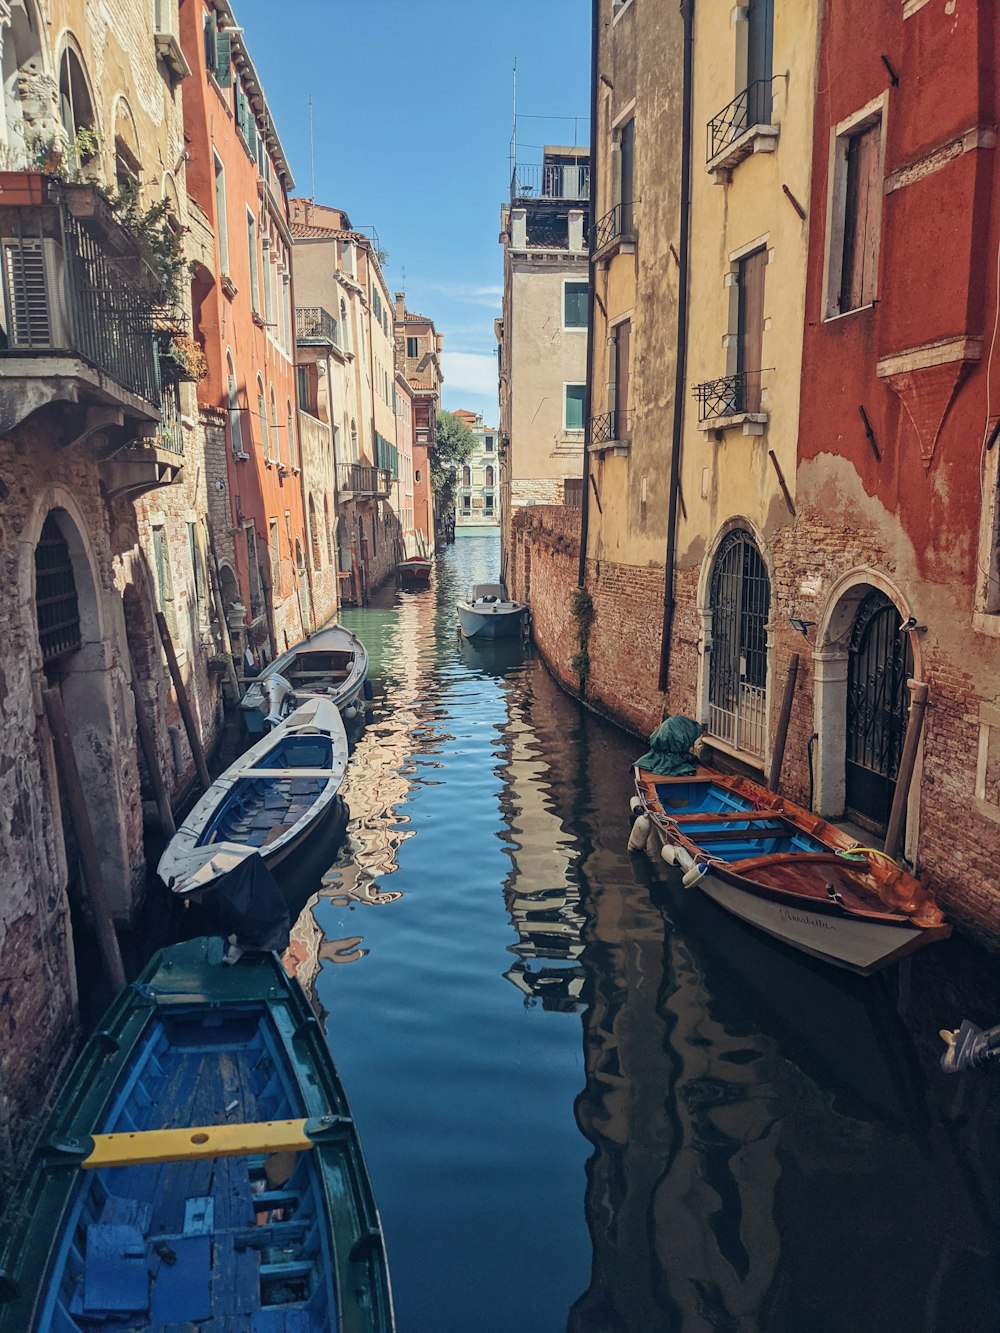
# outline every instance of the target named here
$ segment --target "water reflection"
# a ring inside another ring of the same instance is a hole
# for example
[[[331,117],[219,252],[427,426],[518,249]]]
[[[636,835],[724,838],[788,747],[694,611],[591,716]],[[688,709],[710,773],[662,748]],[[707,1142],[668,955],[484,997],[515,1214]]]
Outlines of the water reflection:
[[[495,574],[496,545],[468,538],[439,559],[433,587],[345,617],[368,645],[377,686],[372,721],[352,760],[345,791],[352,812],[347,845],[306,885],[309,899],[294,928],[289,959],[328,1016],[330,1039],[358,1117],[386,1229],[402,1332],[639,1333],[718,1329],[798,1333],[996,1328],[1000,1309],[997,1275],[1000,1085],[992,1078],[946,1080],[937,1070],[937,1030],[965,1016],[992,1023],[1000,1006],[994,963],[960,941],[926,950],[888,979],[862,980],[807,960],[756,934],[648,859],[626,853],[628,768],[638,744],[567,699],[532,653],[512,644],[480,648],[456,637],[454,594]]]

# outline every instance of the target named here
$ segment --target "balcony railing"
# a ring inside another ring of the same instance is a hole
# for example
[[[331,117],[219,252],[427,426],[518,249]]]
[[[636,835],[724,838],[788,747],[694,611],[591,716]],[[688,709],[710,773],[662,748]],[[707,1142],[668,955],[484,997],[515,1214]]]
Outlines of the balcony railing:
[[[352,495],[357,498],[388,498],[391,491],[391,477],[388,469],[361,464],[338,464],[338,483],[341,496]]]
[[[692,390],[699,406],[699,422],[710,421],[748,414],[755,414],[761,412],[761,388],[760,379],[763,369],[743,372],[695,385]]]
[[[295,307],[296,343],[310,345],[327,345],[340,348],[340,333],[338,321],[323,307]]]
[[[731,144],[753,126],[769,124],[772,110],[772,79],[762,79],[752,83],[739,94],[707,124],[707,161],[711,162]]]
[[[615,204],[595,225],[595,250],[600,251],[617,240],[631,238],[633,227],[633,204],[629,202]]]
[[[0,205],[0,265],[3,291],[4,343],[0,357],[64,354],[79,357],[149,404],[158,408],[162,394],[154,336],[155,299],[138,278],[143,264],[129,235],[113,221],[84,227],[61,196],[47,186],[44,201],[36,205]],[[66,187],[83,191],[90,187]]]
[[[629,439],[631,435],[633,413],[628,409],[619,409],[591,418],[590,446],[599,446]]]
[[[511,181],[511,200],[534,198],[568,201],[587,201],[590,194],[590,165],[582,162],[573,164],[518,164],[514,169]]]

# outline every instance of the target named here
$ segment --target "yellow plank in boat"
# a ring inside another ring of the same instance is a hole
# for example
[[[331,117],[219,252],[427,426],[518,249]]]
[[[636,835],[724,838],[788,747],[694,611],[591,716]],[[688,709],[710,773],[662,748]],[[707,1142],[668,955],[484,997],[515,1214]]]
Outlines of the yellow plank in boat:
[[[315,1145],[307,1133],[305,1118],[267,1122],[245,1123],[93,1135],[94,1148],[82,1164],[83,1170],[142,1164],[268,1154],[286,1151],[296,1152],[310,1149]]]

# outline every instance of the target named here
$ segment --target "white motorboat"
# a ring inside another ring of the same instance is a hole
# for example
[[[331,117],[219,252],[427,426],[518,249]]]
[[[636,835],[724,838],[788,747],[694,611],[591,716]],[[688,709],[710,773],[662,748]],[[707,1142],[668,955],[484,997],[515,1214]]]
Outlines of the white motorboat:
[[[475,585],[470,589],[465,600],[457,604],[459,622],[462,633],[466,638],[479,640],[509,638],[521,634],[527,627],[528,608],[525,604],[510,600],[502,583],[484,583]]]
[[[209,787],[172,838],[159,861],[158,874],[174,892],[197,896],[249,855],[258,852],[271,872],[317,830],[334,806],[348,761],[348,742],[343,720],[336,704],[325,698],[308,699],[245,753]]]
[[[363,712],[369,656],[362,642],[351,632],[337,624],[318,632],[270,662],[246,691],[240,704],[246,729],[251,735],[264,732],[267,724],[279,721],[299,703],[312,696],[329,700],[336,704],[348,722]]]

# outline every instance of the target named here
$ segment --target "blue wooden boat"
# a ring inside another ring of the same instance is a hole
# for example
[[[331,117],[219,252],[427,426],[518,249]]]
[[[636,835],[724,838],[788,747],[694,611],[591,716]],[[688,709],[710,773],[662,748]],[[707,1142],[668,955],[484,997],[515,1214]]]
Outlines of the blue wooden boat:
[[[246,856],[258,852],[271,873],[299,848],[332,810],[348,764],[348,742],[342,718],[335,704],[320,697],[308,700],[247,751],[216,780],[194,806],[162,854],[157,870],[164,883],[180,894],[201,893]]]
[[[7,1333],[197,1328],[202,1333],[390,1333],[395,1324],[381,1225],[354,1122],[320,1027],[297,983],[286,976],[275,954],[259,954],[225,966],[221,939],[201,938],[162,951],[118,997],[84,1048],[42,1136],[6,1228],[0,1267],[0,1330]]]
[[[642,846],[654,831],[662,859],[682,870],[684,886],[697,888],[734,915],[784,942],[825,961],[867,975],[932,942],[950,936],[951,928],[931,894],[880,850],[863,846],[842,830],[746,778],[698,767],[691,776],[663,776],[635,767],[635,824],[629,850]]]

